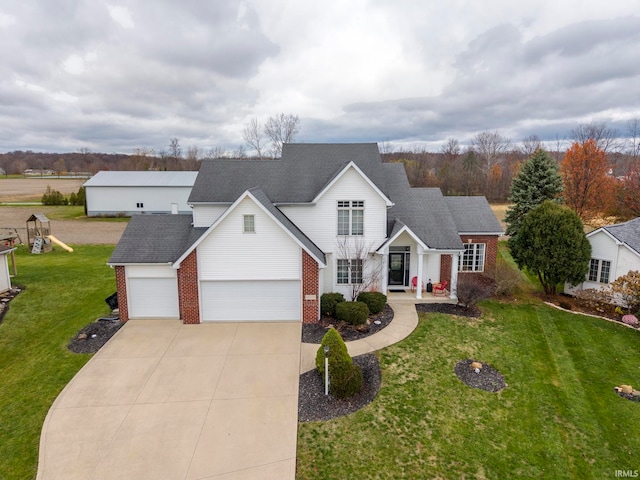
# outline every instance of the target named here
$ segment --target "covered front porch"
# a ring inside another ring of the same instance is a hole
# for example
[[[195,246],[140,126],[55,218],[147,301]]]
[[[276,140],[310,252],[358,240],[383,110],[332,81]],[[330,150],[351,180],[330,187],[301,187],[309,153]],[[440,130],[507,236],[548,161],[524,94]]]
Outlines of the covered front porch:
[[[420,298],[417,298],[416,292],[411,291],[408,289],[405,291],[399,291],[395,288],[391,289],[387,289],[386,293],[388,301],[405,302],[414,304],[423,303],[440,303],[457,304],[457,298],[453,298],[449,295],[443,296],[435,296],[431,293],[423,292]]]
[[[426,303],[436,302],[453,303],[457,302],[457,286],[460,252],[456,250],[446,250],[431,248],[426,245],[409,230],[405,228],[388,241],[378,252],[382,257],[383,273],[382,284],[389,297],[408,298]],[[438,284],[445,285],[445,291],[436,291]]]

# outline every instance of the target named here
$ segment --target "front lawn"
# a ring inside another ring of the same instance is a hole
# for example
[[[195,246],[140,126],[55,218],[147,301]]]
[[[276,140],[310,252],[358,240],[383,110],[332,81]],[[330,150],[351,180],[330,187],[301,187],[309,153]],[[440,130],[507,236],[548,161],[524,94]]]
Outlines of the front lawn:
[[[489,301],[482,305],[484,315],[478,320],[439,314],[421,314],[417,330],[402,342],[378,352],[382,371],[382,390],[375,401],[355,414],[328,422],[299,424],[297,479],[492,478],[614,478],[616,470],[640,470],[640,403],[623,399],[614,393],[613,387],[622,383],[640,387],[640,332],[597,319],[575,315],[548,307],[535,301],[504,303]],[[497,394],[466,387],[452,371],[457,361],[472,358],[491,364],[505,376],[508,387]]]
[[[55,398],[75,374],[90,359],[89,355],[73,354],[67,350],[66,345],[79,329],[110,311],[104,299],[115,291],[115,277],[113,271],[105,265],[114,246],[93,246],[79,245],[72,254],[59,249],[40,255],[29,254],[24,246],[17,251],[18,275],[11,280],[13,284],[27,287],[11,302],[9,310],[0,326],[0,479],[34,479],[36,474],[40,433],[46,415]]]

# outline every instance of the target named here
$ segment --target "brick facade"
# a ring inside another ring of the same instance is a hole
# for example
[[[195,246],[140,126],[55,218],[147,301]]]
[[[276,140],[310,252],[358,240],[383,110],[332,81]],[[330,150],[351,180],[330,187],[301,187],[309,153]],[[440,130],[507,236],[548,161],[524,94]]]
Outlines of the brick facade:
[[[484,273],[490,276],[495,276],[495,272],[498,247],[498,237],[494,235],[461,235],[461,239],[463,243],[470,243],[485,244],[485,258]]]
[[[180,266],[177,273],[178,287],[178,296],[180,317],[184,324],[200,324],[200,312],[198,286],[197,250],[193,250],[183,261]]]
[[[317,262],[304,250],[302,250],[302,283],[303,323],[316,323],[319,319],[319,268]]]
[[[452,255],[441,255],[440,272],[440,282],[447,281],[451,285],[451,277]],[[449,288],[451,287],[446,287]]]
[[[116,284],[118,302],[119,316],[121,322],[125,322],[129,320],[128,309],[127,296],[126,279],[125,266],[115,266]]]

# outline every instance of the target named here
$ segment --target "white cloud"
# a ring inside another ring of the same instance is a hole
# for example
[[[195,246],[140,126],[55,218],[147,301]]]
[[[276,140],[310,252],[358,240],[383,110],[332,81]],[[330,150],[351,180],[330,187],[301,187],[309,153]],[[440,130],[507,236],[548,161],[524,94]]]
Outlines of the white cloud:
[[[128,8],[123,6],[106,4],[107,8],[112,19],[118,24],[122,27],[126,29],[133,29],[135,26],[131,13]]]

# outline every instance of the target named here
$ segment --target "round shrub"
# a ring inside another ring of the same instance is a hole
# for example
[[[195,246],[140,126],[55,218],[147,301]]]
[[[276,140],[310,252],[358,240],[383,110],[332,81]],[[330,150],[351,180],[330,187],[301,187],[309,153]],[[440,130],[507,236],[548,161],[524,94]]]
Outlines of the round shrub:
[[[336,305],[345,301],[343,294],[339,293],[324,293],[321,297],[321,311],[322,315],[334,317],[337,315],[335,311]]]
[[[360,325],[365,323],[369,315],[369,309],[366,303],[360,302],[343,302],[336,305],[336,318],[339,320],[344,321],[352,325]]]
[[[380,313],[384,308],[387,302],[387,296],[379,292],[362,292],[357,296],[357,301],[365,303],[368,307],[370,313],[375,314]]]
[[[361,369],[359,365],[354,364],[348,352],[345,344],[339,333],[335,329],[330,328],[325,335],[319,348],[316,355],[316,366],[319,372],[324,376],[324,345],[329,346],[328,362],[329,370],[329,379],[330,383],[329,388],[330,393],[337,398],[347,398],[357,393],[362,389],[363,383],[363,377]]]

